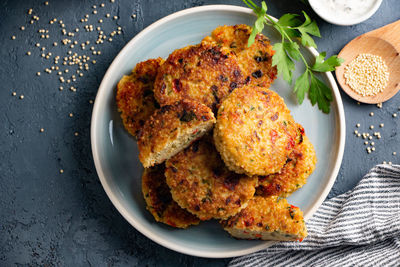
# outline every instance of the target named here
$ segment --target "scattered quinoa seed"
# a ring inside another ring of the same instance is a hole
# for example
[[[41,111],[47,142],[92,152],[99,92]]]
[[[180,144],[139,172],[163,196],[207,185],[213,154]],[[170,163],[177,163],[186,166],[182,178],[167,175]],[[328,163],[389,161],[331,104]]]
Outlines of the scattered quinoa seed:
[[[29,57],[31,54],[31,52],[29,51],[26,53]]]
[[[63,169],[59,169],[61,170],[59,171],[61,174],[65,172],[64,171]]]
[[[20,97],[21,101],[24,97],[24,95],[20,95],[19,99]]]
[[[384,126],[383,122],[382,124],[381,122],[380,127],[383,128]]]
[[[12,96],[16,96],[16,92],[12,92]]]
[[[395,155],[398,153],[396,152],[391,153],[394,155]]]
[[[397,117],[397,114],[396,113],[392,113],[394,114],[391,116],[396,117]]]
[[[356,126],[358,128],[361,126],[360,123],[357,123]]]
[[[40,132],[44,132],[44,128],[42,128],[41,127]]]
[[[17,38],[14,36],[12,36],[11,39],[14,40]]]
[[[374,116],[374,113],[373,112],[369,112],[371,113],[368,115],[373,116]]]

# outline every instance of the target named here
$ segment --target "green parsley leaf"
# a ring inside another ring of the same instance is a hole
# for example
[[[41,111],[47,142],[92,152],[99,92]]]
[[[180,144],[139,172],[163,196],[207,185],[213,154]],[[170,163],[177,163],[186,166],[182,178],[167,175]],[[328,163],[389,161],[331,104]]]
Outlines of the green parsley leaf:
[[[298,29],[301,34],[301,41],[302,45],[317,48],[317,46],[314,41],[311,37],[311,36],[306,33],[303,29],[304,28],[300,28]]]
[[[291,84],[292,80],[292,71],[294,70],[295,66],[295,65],[293,61],[287,54],[282,43],[277,43],[272,47],[275,51],[275,53],[272,58],[272,64],[273,66],[277,65],[278,74],[283,76],[283,77],[287,82]]]
[[[256,13],[258,18],[257,19],[252,29],[252,31],[249,37],[248,42],[248,47],[249,47],[255,42],[255,38],[258,33],[261,33],[264,28],[265,18],[266,13],[267,9],[265,2],[262,2],[262,4],[261,8],[257,6],[250,0],[244,0],[245,3]]]
[[[298,28],[305,32],[318,37],[321,37],[318,26],[317,25],[315,19],[313,22],[311,19],[303,10],[302,12],[305,18],[305,22],[300,26]]]
[[[285,14],[279,18],[281,19],[278,20],[278,24],[285,27],[285,26],[296,27],[301,25],[302,24],[300,20],[296,17],[300,16],[297,14],[293,14],[287,13],[289,14]]]
[[[295,42],[283,42],[283,45],[285,50],[289,56],[295,60],[300,60],[301,58],[301,56],[299,48],[300,48],[298,44]]]
[[[313,74],[311,72],[311,83],[309,91],[309,97],[311,101],[312,105],[318,104],[318,108],[322,110],[325,114],[330,112],[330,103],[333,99],[331,89],[320,80]]]
[[[328,114],[330,110],[330,103],[332,100],[332,93],[330,88],[315,76],[313,72],[323,72],[332,71],[344,61],[336,56],[332,56],[325,60],[326,54],[325,52],[319,54],[316,58],[314,65],[311,68],[302,53],[296,40],[300,40],[303,46],[318,47],[312,37],[313,36],[320,37],[320,32],[316,23],[303,10],[304,22],[299,19],[299,15],[295,14],[284,14],[277,22],[266,14],[267,7],[264,1],[261,2],[261,7],[257,6],[252,0],[243,0],[243,2],[253,10],[257,16],[257,19],[248,40],[248,47],[254,43],[256,35],[262,31],[265,24],[274,27],[281,35],[282,41],[274,44],[273,49],[276,51],[272,58],[272,65],[277,67],[278,72],[290,85],[292,82],[293,71],[295,68],[294,60],[302,60],[306,68],[305,72],[296,79],[293,90],[297,97],[299,104],[303,102],[307,92],[312,105],[318,104],[318,108]]]
[[[324,59],[326,56],[326,52],[321,52],[316,58],[314,65],[310,68],[314,71],[319,72],[323,72],[334,71],[336,67],[341,65],[341,62],[342,64],[344,60],[340,58],[337,57],[337,55],[334,55],[325,60]]]
[[[294,88],[293,90],[296,94],[298,101],[299,104],[303,104],[302,103],[305,97],[305,94],[309,91],[310,83],[309,84],[308,70],[305,71],[305,72],[296,79]]]

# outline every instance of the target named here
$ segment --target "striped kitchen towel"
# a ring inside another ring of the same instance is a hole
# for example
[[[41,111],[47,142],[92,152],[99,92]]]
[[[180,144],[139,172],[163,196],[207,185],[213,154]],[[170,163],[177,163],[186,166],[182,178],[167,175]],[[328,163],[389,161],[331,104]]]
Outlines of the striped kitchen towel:
[[[301,242],[280,242],[262,251],[234,259],[230,262],[230,266],[342,266],[400,266],[400,165],[377,165],[366,175],[354,189],[341,195],[325,201],[307,223],[309,236]]]

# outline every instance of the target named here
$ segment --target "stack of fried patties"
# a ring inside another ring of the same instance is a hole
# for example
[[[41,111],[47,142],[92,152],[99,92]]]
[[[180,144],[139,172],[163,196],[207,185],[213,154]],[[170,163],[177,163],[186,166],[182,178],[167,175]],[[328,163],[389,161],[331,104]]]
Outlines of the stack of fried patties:
[[[247,48],[247,41],[252,29],[245,25],[219,26],[199,44],[175,50],[165,61],[160,58],[138,63],[130,75],[122,78],[118,85],[117,102],[124,125],[128,132],[138,139],[139,158],[145,168],[142,178],[142,190],[148,209],[157,221],[179,228],[185,228],[204,220],[217,219],[227,232],[236,238],[274,240],[300,240],[308,235],[301,210],[287,203],[285,197],[304,185],[308,176],[313,172],[316,162],[315,152],[301,125],[295,122],[283,100],[277,93],[268,89],[276,77],[276,69],[271,65],[273,52],[269,40],[261,34],[257,35],[253,45]]]

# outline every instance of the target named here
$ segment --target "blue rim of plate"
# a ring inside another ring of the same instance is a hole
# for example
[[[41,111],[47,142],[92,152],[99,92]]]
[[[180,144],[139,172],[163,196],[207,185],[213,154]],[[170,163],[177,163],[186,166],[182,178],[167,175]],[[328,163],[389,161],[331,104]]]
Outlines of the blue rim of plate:
[[[111,190],[110,185],[106,178],[104,170],[100,160],[98,148],[96,142],[98,138],[96,130],[98,127],[98,115],[102,107],[100,103],[105,99],[108,88],[105,84],[120,61],[132,50],[136,43],[141,41],[146,35],[149,32],[161,25],[177,18],[191,14],[200,13],[206,11],[229,11],[238,12],[255,15],[251,9],[243,7],[230,5],[205,5],[207,6],[194,7],[177,12],[167,16],[153,23],[144,29],[128,42],[115,58],[108,69],[104,76],[97,93],[93,109],[91,121],[91,148],[96,170],[102,185],[107,195],[113,204],[123,217],[134,227],[145,236],[157,243],[167,248],[184,254],[201,257],[212,258],[225,258],[241,256],[262,250],[275,243],[267,241],[260,245],[238,251],[219,253],[221,252],[202,252],[195,249],[182,247],[177,245],[170,241],[159,238],[154,234],[144,225],[138,222],[119,201],[113,191]],[[344,150],[345,142],[345,118],[343,105],[339,90],[332,74],[330,72],[325,74],[331,88],[337,105],[338,119],[340,125],[339,144],[337,151],[337,155],[333,169],[327,184],[321,194],[308,212],[304,214],[304,219],[308,221],[325,199],[333,185],[340,168]],[[305,47],[315,58],[318,54],[317,49]]]

